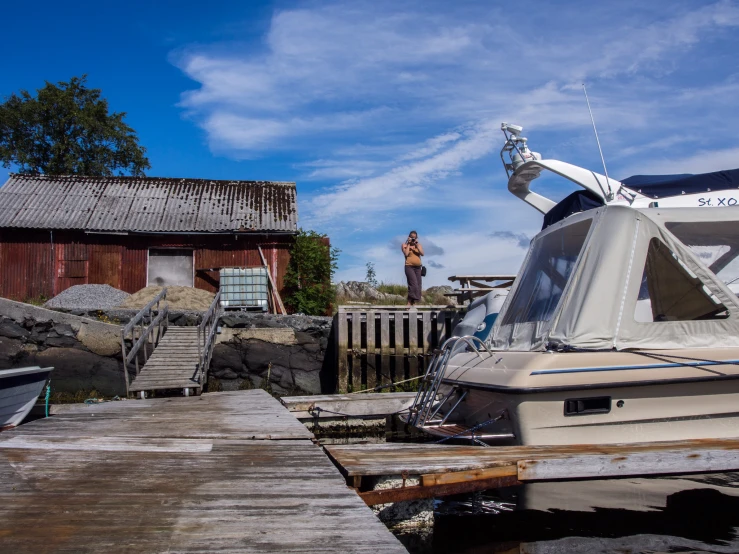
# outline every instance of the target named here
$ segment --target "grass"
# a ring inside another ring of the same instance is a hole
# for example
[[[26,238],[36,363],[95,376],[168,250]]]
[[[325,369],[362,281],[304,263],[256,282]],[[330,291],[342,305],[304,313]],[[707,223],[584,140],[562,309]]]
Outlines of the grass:
[[[50,299],[44,295],[38,295],[40,296],[30,298],[26,298],[23,303],[30,304],[36,306],[42,306]]]
[[[402,284],[381,282],[377,287],[378,292],[400,296],[400,299],[390,299],[378,300],[367,297],[358,299],[341,296],[337,296],[334,306],[334,314],[338,306],[356,302],[372,305],[382,305],[405,306],[407,302],[408,287]],[[423,293],[421,302],[418,305],[439,305],[444,306],[454,303],[451,299],[440,293],[435,294],[427,293]]]
[[[408,287],[405,285],[390,283],[383,282],[377,286],[377,291],[387,294],[393,294],[402,296],[406,297],[408,293]]]

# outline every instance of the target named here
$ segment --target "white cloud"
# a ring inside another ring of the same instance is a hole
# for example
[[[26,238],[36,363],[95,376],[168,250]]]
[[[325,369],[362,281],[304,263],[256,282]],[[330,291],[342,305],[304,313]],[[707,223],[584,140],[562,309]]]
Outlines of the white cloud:
[[[342,274],[363,277],[366,261],[375,255],[379,277],[402,281],[402,269],[386,248],[387,238],[416,227],[445,251],[434,261],[453,271],[512,271],[521,262],[523,235],[533,236],[540,226],[541,216],[508,194],[497,154],[502,141],[498,123],[503,120],[524,125],[533,150],[586,167],[601,167],[580,85],[586,81],[610,174],[696,172],[734,167],[739,144],[734,134],[739,118],[733,104],[739,90],[733,57],[739,14],[737,2],[691,3],[645,2],[595,3],[590,2],[532,3],[522,18],[520,10],[491,7],[491,3],[452,3],[430,0],[323,2],[274,11],[260,41],[188,47],[174,55],[177,65],[199,86],[181,96],[182,109],[205,131],[212,152],[238,159],[282,155],[299,177],[301,225],[329,231],[343,251]],[[541,189],[556,196],[561,186],[542,180]],[[474,250],[470,237],[474,238],[489,258]],[[720,144],[719,150],[708,150],[708,144]]]

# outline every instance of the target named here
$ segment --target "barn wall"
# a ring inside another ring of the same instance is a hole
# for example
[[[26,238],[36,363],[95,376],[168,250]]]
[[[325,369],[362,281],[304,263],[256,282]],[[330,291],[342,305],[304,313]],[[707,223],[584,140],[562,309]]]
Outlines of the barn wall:
[[[284,276],[289,262],[289,249],[292,237],[275,235],[242,236],[236,237],[224,235],[158,235],[154,236],[85,234],[81,232],[17,230],[2,229],[0,233],[0,297],[24,301],[44,296],[49,298],[74,285],[87,283],[106,284],[132,293],[146,286],[148,248],[185,248],[194,250],[195,277],[194,284],[197,288],[214,291],[218,288],[218,272],[212,268],[228,266],[262,266],[257,245],[261,245],[266,260],[275,279],[277,288],[282,292]]]

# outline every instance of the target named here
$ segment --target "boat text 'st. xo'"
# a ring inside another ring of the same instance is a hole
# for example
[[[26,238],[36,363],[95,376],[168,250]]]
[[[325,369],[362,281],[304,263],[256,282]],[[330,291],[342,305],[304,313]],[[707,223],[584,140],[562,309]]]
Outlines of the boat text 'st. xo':
[[[522,267],[493,324],[482,332],[449,339],[432,361],[407,420],[433,435],[489,443],[532,444],[592,444],[731,437],[739,436],[739,250],[739,169],[699,175],[637,176],[620,182],[557,160],[544,160],[529,149],[519,127],[503,124],[506,142],[501,153],[509,179],[509,190],[544,214],[544,228],[533,240]],[[583,187],[558,203],[531,191],[530,184],[546,169]],[[465,319],[486,317],[485,309],[471,310]]]

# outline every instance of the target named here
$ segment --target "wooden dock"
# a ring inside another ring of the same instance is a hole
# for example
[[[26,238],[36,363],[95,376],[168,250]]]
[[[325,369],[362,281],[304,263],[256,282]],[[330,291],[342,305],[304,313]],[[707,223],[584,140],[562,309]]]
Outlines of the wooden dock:
[[[198,397],[119,401],[63,410],[58,415],[29,423],[0,434],[0,551],[17,553],[76,552],[377,552],[400,553],[406,550],[347,485],[305,427],[263,390],[205,394]]]
[[[353,306],[340,306],[335,319],[338,363],[338,393],[367,389],[415,377],[424,372],[434,350],[443,343],[461,318],[461,312],[456,309],[420,306],[413,310],[374,306],[370,308]]]
[[[294,416],[300,420],[329,419],[337,418],[382,419],[395,414],[405,412],[412,404],[416,396],[415,392],[409,393],[363,393],[359,394],[298,396],[283,397],[279,400]]]
[[[534,481],[596,479],[656,475],[679,475],[691,473],[707,473],[739,470],[739,438],[733,439],[698,440],[635,444],[596,445],[487,447],[432,444],[407,444],[343,445],[327,446],[326,450],[364,501],[369,505],[450,495],[504,487]],[[404,481],[412,477],[419,479],[418,485],[371,491],[367,487],[368,477],[398,476]]]

